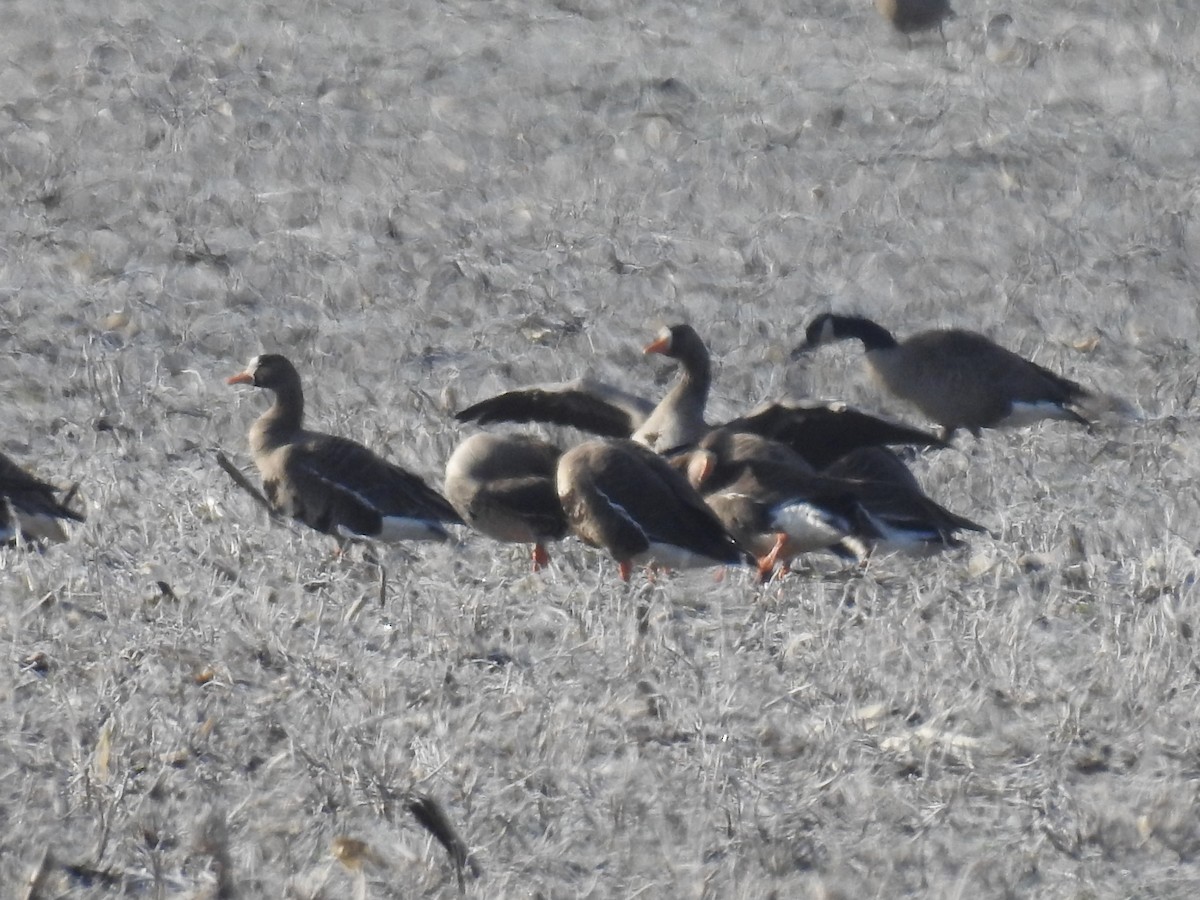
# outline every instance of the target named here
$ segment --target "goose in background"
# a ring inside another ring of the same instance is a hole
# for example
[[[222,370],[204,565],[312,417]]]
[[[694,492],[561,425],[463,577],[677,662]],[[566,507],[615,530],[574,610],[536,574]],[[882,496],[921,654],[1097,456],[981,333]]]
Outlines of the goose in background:
[[[883,327],[865,317],[825,314],[817,316],[807,328],[805,341],[793,350],[793,358],[833,341],[853,339],[862,342],[870,370],[892,394],[912,404],[943,429],[943,437],[949,439],[958,428],[966,428],[978,437],[982,428],[1019,426],[1043,419],[1063,419],[1090,426],[1079,406],[1094,396],[1089,390],[1004,348],[979,333],[958,329],[924,331],[899,341]]]
[[[444,486],[446,498],[469,527],[499,542],[533,544],[533,571],[539,571],[551,560],[544,544],[564,538],[568,530],[566,516],[558,497],[555,480],[561,449],[555,445],[531,436],[478,433],[462,442],[447,460]]]
[[[457,420],[486,424],[497,422],[535,422],[571,426],[602,436],[632,438],[659,452],[670,452],[692,446],[711,430],[705,419],[705,407],[711,383],[710,353],[699,335],[690,325],[676,325],[664,328],[644,351],[663,354],[681,360],[681,375],[672,389],[658,405],[598,381],[584,379],[509,391],[481,401],[456,413]],[[944,442],[928,432],[880,419],[836,403],[801,404],[786,402],[768,404],[716,428],[759,433],[785,443],[816,466],[823,466],[858,446],[906,444],[925,447],[945,446]]]
[[[279,354],[263,354],[252,359],[244,371],[229,378],[228,384],[248,384],[272,391],[275,402],[250,428],[249,441],[254,460],[261,474],[267,499],[276,510],[338,540],[361,538],[384,541],[448,539],[445,525],[463,523],[451,505],[418,476],[380,457],[359,443],[346,438],[307,430],[303,428],[304,400],[300,376],[291,362]]]
[[[71,488],[63,500],[57,498],[58,491],[50,484],[29,473],[0,452],[0,544],[20,539],[31,542],[62,542],[67,540],[67,534],[63,527],[64,521],[84,522],[85,516],[69,507],[78,485]]]
[[[562,454],[556,473],[556,489],[571,529],[583,542],[608,551],[618,563],[620,578],[627,581],[635,564],[658,565],[671,568],[740,564],[745,555],[685,477],[662,458],[640,444],[628,440],[598,439],[584,442]]]

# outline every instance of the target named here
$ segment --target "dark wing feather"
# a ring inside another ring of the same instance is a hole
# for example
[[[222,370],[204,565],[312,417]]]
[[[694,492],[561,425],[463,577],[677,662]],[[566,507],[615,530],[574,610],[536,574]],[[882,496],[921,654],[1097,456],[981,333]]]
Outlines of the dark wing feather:
[[[721,427],[728,430],[750,432],[784,443],[816,468],[823,468],[850,451],[864,446],[911,445],[926,447],[946,447],[946,443],[929,432],[885,420],[840,404],[820,404],[804,405],[785,403],[770,403]]]
[[[446,500],[416,475],[379,457],[362,445],[343,437],[316,434],[298,441],[289,448],[284,471],[298,497],[325,498],[325,510],[308,510],[304,516],[292,511],[317,530],[332,532],[339,525],[355,533],[367,535],[378,533],[383,517],[404,517],[440,523],[461,524],[461,519]],[[310,520],[315,513],[318,522]]]
[[[489,483],[474,495],[468,511],[469,517],[482,516],[486,507],[497,508],[517,514],[540,536],[547,539],[560,540],[566,536],[568,529],[567,519],[552,478],[538,477],[525,477],[498,480]]]
[[[694,548],[709,557],[732,565],[743,560],[743,552],[729,535],[721,522],[683,475],[665,459],[641,445],[628,443],[627,450],[654,473],[662,491],[649,492],[642,489],[640,479],[633,479],[625,485],[618,478],[614,484],[617,495],[613,499],[625,506],[642,525],[650,540]],[[661,523],[666,527],[660,532],[654,527]]]
[[[559,384],[538,386],[510,391],[479,402],[457,413],[455,419],[486,424],[498,422],[539,423],[570,426],[602,436],[628,438],[648,416],[655,406],[650,402],[609,385],[587,378]]]

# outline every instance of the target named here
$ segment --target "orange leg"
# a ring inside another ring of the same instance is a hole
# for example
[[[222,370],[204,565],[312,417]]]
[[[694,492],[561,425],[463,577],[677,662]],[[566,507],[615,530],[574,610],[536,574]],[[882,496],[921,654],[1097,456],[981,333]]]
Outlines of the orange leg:
[[[632,573],[632,564],[626,560],[618,561],[619,575],[622,581],[628,582]]]
[[[787,539],[787,535],[781,532],[776,535],[775,543],[767,554],[759,560],[758,567],[759,578],[764,583],[770,580],[778,558],[786,543]]]
[[[540,542],[536,542],[534,547],[533,554],[533,564],[532,568],[533,572],[538,572],[550,564],[550,557],[544,546]]]

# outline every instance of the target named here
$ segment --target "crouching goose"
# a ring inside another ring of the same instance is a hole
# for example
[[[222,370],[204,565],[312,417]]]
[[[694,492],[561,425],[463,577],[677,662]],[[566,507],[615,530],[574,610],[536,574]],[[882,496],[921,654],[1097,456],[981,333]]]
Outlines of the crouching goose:
[[[632,440],[590,440],[567,451],[560,459],[556,474],[557,492],[572,531],[588,545],[607,550],[618,562],[620,578],[628,581],[634,564],[657,564],[672,568],[735,564],[742,561],[744,554],[686,478],[666,461]]]
[[[892,394],[911,403],[942,428],[947,439],[959,428],[966,428],[978,437],[982,428],[1024,425],[1045,418],[1070,420],[1089,426],[1078,405],[1094,396],[1087,389],[1000,346],[978,333],[956,329],[923,331],[899,342],[886,329],[865,317],[825,314],[817,316],[806,329],[806,340],[793,351],[793,359],[823,344],[846,339],[861,340],[872,372]]]
[[[789,567],[792,560],[805,553],[827,550],[843,558],[862,559],[867,555],[865,539],[878,537],[852,489],[838,480],[818,473],[801,457],[783,444],[749,433],[718,430],[710,433],[692,450],[673,458],[672,464],[686,471],[689,482],[701,492],[705,501],[735,540],[757,558],[760,578],[768,580],[777,564]]]
[[[663,453],[693,445],[711,430],[704,417],[711,381],[710,353],[697,332],[690,325],[678,324],[662,329],[644,352],[664,354],[681,362],[679,380],[658,405],[608,385],[589,379],[512,390],[479,402],[456,413],[457,420],[487,424],[495,422],[536,422],[572,426],[599,435],[632,439]],[[944,446],[944,442],[929,433],[879,419],[835,403],[806,405],[774,402],[716,428],[762,434],[785,443],[820,468],[855,447],[882,444],[893,445]]]
[[[561,450],[553,444],[526,435],[496,435],[481,433],[469,437],[456,448],[446,464],[445,496],[466,524],[485,535],[501,542],[533,544],[533,570],[538,571],[550,562],[545,542],[561,540],[567,534],[567,520],[556,491],[555,477]]]
[[[252,453],[263,480],[266,497],[276,510],[336,539],[363,538],[386,541],[447,539],[446,524],[463,524],[451,504],[416,475],[385,460],[363,446],[346,438],[303,429],[304,399],[299,375],[289,359],[277,354],[263,354],[252,359],[244,371],[229,378],[228,384],[248,384],[273,391],[275,403],[252,425],[249,436]]]
[[[62,524],[64,520],[84,522],[84,515],[68,507],[74,488],[69,491],[65,500],[59,501],[55,488],[26,471],[4,455],[0,453],[0,544],[20,539],[33,542],[63,542],[68,538]]]

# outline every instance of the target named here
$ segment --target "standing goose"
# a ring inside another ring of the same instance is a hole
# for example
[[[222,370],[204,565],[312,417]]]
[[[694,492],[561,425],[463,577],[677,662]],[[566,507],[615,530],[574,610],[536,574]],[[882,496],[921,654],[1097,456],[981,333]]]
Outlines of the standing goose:
[[[682,362],[679,381],[658,405],[606,384],[587,379],[509,391],[474,404],[456,414],[458,420],[488,424],[496,422],[537,422],[572,426],[607,437],[632,438],[661,453],[693,445],[709,431],[704,413],[711,382],[711,364],[708,350],[697,332],[689,325],[675,325],[662,329],[644,352],[665,354]],[[816,466],[823,466],[857,446],[884,444],[914,444],[920,446],[945,446],[937,437],[926,432],[882,420],[835,403],[815,404],[771,403],[717,428],[758,433],[786,443]]]
[[[565,452],[559,462],[556,475],[556,488],[571,529],[584,543],[607,550],[618,562],[620,577],[627,581],[635,564],[654,563],[676,568],[740,563],[744,555],[685,477],[664,460],[641,445],[627,440],[590,440]]]
[[[478,433],[461,442],[447,462],[445,477],[445,494],[452,506],[469,526],[489,537],[502,542],[533,544],[533,570],[538,571],[550,562],[544,543],[563,539],[567,532],[567,520],[556,491],[555,477],[561,450],[552,444],[530,436]]]
[[[864,317],[827,314],[818,315],[806,329],[806,340],[793,351],[793,358],[826,343],[847,339],[861,340],[872,372],[892,394],[909,402],[942,427],[947,440],[960,427],[978,436],[982,428],[1024,425],[1044,418],[1072,420],[1085,425],[1091,424],[1078,410],[1079,404],[1093,396],[1085,388],[1007,350],[977,332],[955,329],[923,331],[899,342],[885,328]]]
[[[913,474],[892,451],[880,447],[864,447],[847,454],[825,470],[826,475],[840,479],[853,488],[870,526],[880,537],[872,542],[874,547],[887,547],[904,550],[917,549],[931,550],[962,546],[963,542],[956,535],[961,531],[987,532],[984,527],[941,506],[925,493]]]
[[[289,359],[275,353],[252,358],[245,371],[229,378],[228,384],[249,384],[274,392],[274,404],[251,426],[249,438],[254,460],[261,474],[267,499],[276,510],[336,539],[365,538],[386,541],[447,539],[446,524],[463,524],[451,505],[419,477],[377,456],[367,448],[346,438],[303,429],[304,399],[299,375]]]
[[[19,537],[31,542],[64,542],[68,537],[62,526],[63,520],[84,521],[84,515],[67,507],[75,489],[70,490],[65,501],[60,501],[53,486],[28,473],[5,455],[0,453],[0,543],[12,541]]]

